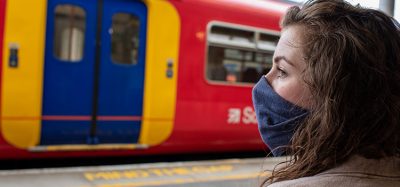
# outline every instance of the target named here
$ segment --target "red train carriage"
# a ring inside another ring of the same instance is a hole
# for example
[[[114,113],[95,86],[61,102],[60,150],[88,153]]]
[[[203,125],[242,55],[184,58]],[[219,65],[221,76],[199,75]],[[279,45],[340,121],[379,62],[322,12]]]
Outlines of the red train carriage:
[[[251,90],[253,85],[271,66],[272,55],[279,37],[279,19],[290,4],[275,1],[261,0],[244,1],[240,0],[172,0],[168,1],[160,0],[43,0],[39,1],[17,0],[0,0],[0,40],[2,44],[1,73],[1,120],[0,159],[13,158],[130,155],[224,151],[262,150],[263,146],[258,134],[256,121],[251,100]]]

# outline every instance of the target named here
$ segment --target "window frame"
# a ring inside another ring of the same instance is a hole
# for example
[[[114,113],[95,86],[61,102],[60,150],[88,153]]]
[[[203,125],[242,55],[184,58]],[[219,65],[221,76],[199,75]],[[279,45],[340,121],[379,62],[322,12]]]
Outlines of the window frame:
[[[203,77],[207,84],[212,85],[218,86],[249,87],[253,87],[255,83],[240,82],[236,82],[232,83],[233,82],[224,81],[212,80],[207,77],[209,62],[208,63],[209,55],[209,50],[210,46],[226,48],[256,52],[266,52],[266,50],[257,49],[258,43],[261,34],[264,34],[280,37],[280,32],[272,30],[244,25],[225,22],[219,21],[210,21],[207,25],[206,32],[205,59],[204,66]],[[244,47],[237,46],[219,43],[214,43],[209,40],[209,36],[211,35],[211,31],[214,26],[222,27],[230,29],[240,30],[248,32],[254,32],[254,38],[255,46],[254,48]],[[273,54],[275,51],[269,51]]]

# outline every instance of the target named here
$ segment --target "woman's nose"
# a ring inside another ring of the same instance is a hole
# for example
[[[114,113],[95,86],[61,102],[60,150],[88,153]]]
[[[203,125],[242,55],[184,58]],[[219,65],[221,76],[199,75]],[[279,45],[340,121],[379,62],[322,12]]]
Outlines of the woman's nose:
[[[269,84],[271,84],[272,80],[273,75],[272,77],[272,75],[273,73],[271,69],[264,77],[265,77]]]

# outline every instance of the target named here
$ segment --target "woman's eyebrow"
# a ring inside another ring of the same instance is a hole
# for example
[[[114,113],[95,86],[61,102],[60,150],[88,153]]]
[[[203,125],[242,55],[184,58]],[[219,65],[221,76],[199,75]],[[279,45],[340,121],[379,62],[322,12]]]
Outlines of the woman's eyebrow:
[[[274,62],[276,63],[280,61],[280,60],[284,60],[285,61],[290,65],[294,67],[296,67],[293,62],[292,62],[289,60],[284,56],[277,56],[274,58]]]

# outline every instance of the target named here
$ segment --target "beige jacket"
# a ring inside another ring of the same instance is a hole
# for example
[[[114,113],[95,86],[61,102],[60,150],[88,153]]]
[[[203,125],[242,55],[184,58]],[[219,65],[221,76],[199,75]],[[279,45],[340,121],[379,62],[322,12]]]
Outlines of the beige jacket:
[[[333,186],[344,187],[400,187],[400,158],[388,158],[377,160],[369,159],[359,156],[353,156],[345,163],[337,167],[313,176],[274,183],[267,187],[304,187],[308,186],[329,187]]]

